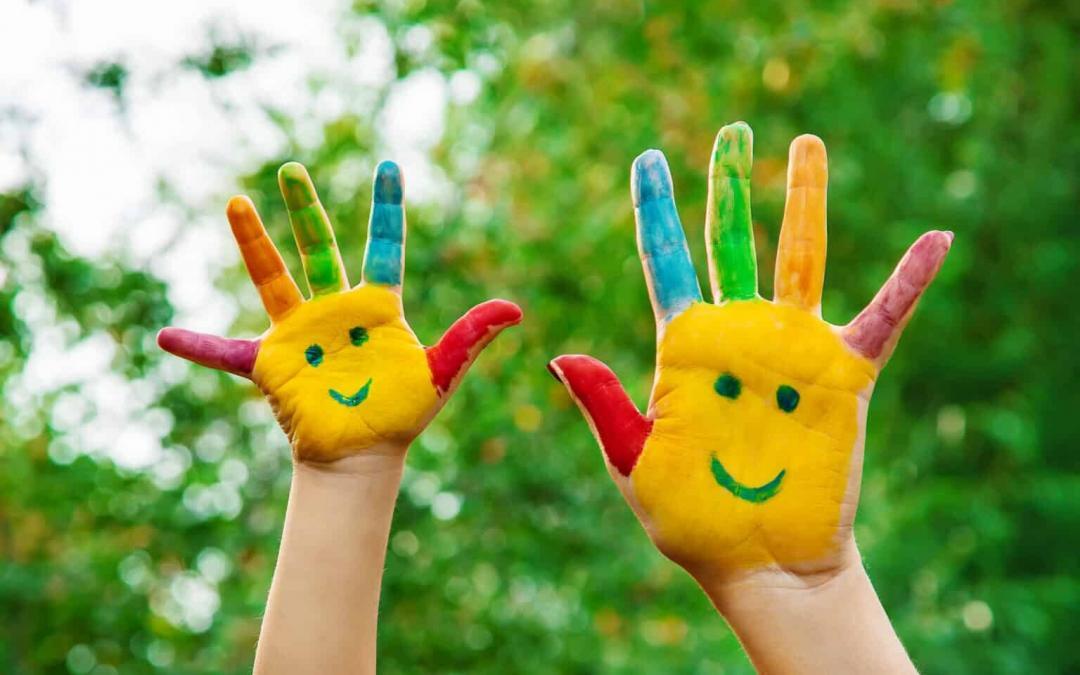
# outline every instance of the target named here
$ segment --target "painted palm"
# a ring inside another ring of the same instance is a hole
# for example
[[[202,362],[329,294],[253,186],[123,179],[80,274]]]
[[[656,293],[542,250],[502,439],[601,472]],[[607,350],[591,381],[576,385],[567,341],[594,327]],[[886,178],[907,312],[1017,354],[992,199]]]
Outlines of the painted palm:
[[[951,232],[928,232],[914,244],[871,304],[845,327],[824,323],[820,307],[825,268],[827,159],[823,143],[814,136],[801,136],[790,145],[788,194],[778,251],[773,302],[759,297],[750,208],[751,130],[744,122],[724,127],[717,136],[711,162],[706,234],[714,303],[704,303],[677,213],[668,166],[661,152],[651,149],[635,160],[631,179],[639,246],[658,329],[656,375],[647,413],[641,416],[607,366],[587,356],[560,356],[549,365],[582,409],[603,448],[610,474],[660,550],[692,572],[722,579],[749,570],[777,567],[798,572],[828,571],[849,542],[859,493],[866,415],[874,383],[920,296],[935,275],[952,243]]]
[[[399,451],[420,432],[446,400],[475,356],[504,328],[519,322],[522,313],[514,303],[495,299],[473,308],[453,325],[434,347],[423,347],[404,318],[401,297],[406,232],[402,175],[396,163],[382,162],[376,169],[367,245],[360,284],[350,287],[331,225],[305,168],[294,162],[281,167],[279,181],[312,297],[305,300],[247,197],[233,197],[226,212],[244,261],[270,318],[270,328],[255,340],[226,339],[173,328],[162,330],[157,341],[167,351],[200,364],[251,378],[268,398],[298,460],[326,462],[371,449]]]

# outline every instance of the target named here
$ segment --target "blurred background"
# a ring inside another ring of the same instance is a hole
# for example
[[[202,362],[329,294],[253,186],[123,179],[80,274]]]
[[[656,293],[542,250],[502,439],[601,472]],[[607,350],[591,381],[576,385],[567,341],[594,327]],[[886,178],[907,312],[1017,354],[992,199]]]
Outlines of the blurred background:
[[[308,164],[331,214],[353,279],[357,279],[375,163],[393,157],[406,170],[410,228],[405,301],[411,325],[429,343],[469,305],[498,295],[521,303],[528,320],[496,341],[445,411],[412,448],[391,538],[380,621],[382,673],[751,673],[734,637],[689,578],[655,552],[608,479],[588,428],[543,364],[559,352],[588,352],[611,363],[640,405],[648,396],[654,356],[653,324],[635,247],[628,178],[631,159],[650,146],[667,152],[691,249],[705,283],[703,230],[707,161],[718,127],[744,118],[755,130],[754,213],[763,293],[769,296],[789,140],[804,131],[821,135],[830,150],[830,239],[825,318],[843,324],[871,297],[909,243],[926,228],[953,229],[958,242],[878,387],[871,412],[858,537],[871,576],[906,646],[924,672],[1078,672],[1080,489],[1077,377],[1080,136],[1080,5],[1020,0],[869,0],[857,2],[572,2],[498,3],[425,1],[268,3],[7,1],[0,9],[0,589],[0,671],[7,673],[249,672],[283,518],[291,465],[285,440],[251,383],[169,358],[154,346],[155,331],[167,324],[240,336],[258,335],[267,324],[222,217],[226,198],[250,193],[295,273],[299,266],[274,177],[287,159]]]

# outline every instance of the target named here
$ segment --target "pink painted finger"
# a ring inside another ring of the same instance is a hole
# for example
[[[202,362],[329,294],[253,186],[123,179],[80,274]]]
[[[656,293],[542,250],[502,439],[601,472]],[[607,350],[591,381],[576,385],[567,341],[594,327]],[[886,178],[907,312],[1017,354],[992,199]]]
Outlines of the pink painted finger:
[[[432,374],[432,380],[440,396],[445,396],[455,387],[464,373],[482,350],[504,329],[520,322],[522,317],[521,309],[514,303],[503,300],[490,300],[474,307],[452,324],[436,344],[426,349],[427,358]]]
[[[881,366],[888,360],[902,331],[922,294],[938,272],[952,243],[954,236],[952,232],[932,231],[924,234],[910,247],[891,276],[868,306],[846,326],[842,330],[842,337],[852,349]]]
[[[183,329],[169,327],[159,331],[157,338],[158,345],[167,352],[201,365],[250,378],[259,348],[258,340],[231,339],[199,333]]]
[[[563,355],[549,362],[548,368],[552,375],[566,386],[588,422],[609,462],[624,476],[629,476],[634,467],[652,427],[652,421],[642,415],[624,390],[616,375],[603,363],[591,357],[582,355]]]

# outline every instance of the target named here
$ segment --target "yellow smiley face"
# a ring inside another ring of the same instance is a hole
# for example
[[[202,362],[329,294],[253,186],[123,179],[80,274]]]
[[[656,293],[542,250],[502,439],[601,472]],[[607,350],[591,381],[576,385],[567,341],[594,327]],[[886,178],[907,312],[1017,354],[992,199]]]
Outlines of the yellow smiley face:
[[[852,505],[845,521],[849,527],[856,497],[858,472],[852,472],[853,454],[860,448],[866,405],[877,368],[845,346],[834,328],[802,309],[757,299],[717,305],[696,303],[671,321],[664,332],[658,355],[658,377],[653,394],[653,428],[631,477],[634,495],[648,517],[650,533],[667,555],[690,568],[702,564],[728,569],[809,562],[826,558],[840,542],[843,504]]]
[[[422,428],[436,409],[437,397],[425,351],[403,317],[400,296],[385,288],[363,285],[346,292],[318,297],[301,305],[272,327],[261,343],[252,375],[254,381],[266,394],[299,459],[330,462],[381,442],[406,443]]]

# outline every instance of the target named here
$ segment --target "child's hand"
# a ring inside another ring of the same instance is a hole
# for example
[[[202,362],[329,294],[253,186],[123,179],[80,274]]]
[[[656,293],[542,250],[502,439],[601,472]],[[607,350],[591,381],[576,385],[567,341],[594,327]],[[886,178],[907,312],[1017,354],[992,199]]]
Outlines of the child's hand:
[[[271,326],[258,340],[225,339],[174,328],[163,329],[158,338],[161,348],[197,363],[251,378],[268,398],[298,460],[326,462],[369,450],[401,452],[442,406],[473,359],[503,329],[520,321],[521,310],[512,303],[496,299],[476,306],[452,326],[435,347],[423,348],[404,318],[401,297],[404,261],[405,219],[401,171],[395,163],[383,162],[376,168],[372,209],[361,284],[350,287],[330,223],[305,168],[294,162],[281,167],[279,179],[312,297],[305,301],[247,197],[234,197],[228,204],[227,215],[247,267],[270,318]]]
[[[820,308],[826,252],[826,157],[824,145],[814,136],[800,136],[791,145],[786,209],[777,258],[774,301],[759,298],[750,208],[751,130],[742,122],[721,129],[712,155],[706,229],[714,303],[704,303],[676,210],[669,171],[662,153],[651,149],[636,159],[631,178],[639,245],[657,323],[659,343],[655,381],[646,417],[639,413],[607,366],[587,356],[560,356],[549,367],[568,388],[589,421],[603,449],[611,475],[658,548],[702,581],[723,583],[759,570],[778,570],[800,576],[836,573],[853,552],[851,528],[858,500],[867,409],[874,383],[920,296],[935,275],[952,243],[952,233],[928,232],[914,244],[872,303],[847,326],[837,327],[822,321]]]
[[[257,340],[225,339],[168,327],[159,334],[159,344],[166,350],[201,364],[251,378],[264,391],[291,443],[296,461],[280,551],[256,654],[255,673],[375,672],[375,641],[379,593],[386,545],[406,447],[443,405],[476,355],[503,329],[521,320],[519,307],[496,299],[475,307],[453,325],[434,347],[423,348],[403,316],[401,293],[404,263],[405,221],[401,172],[397,165],[385,161],[376,168],[369,230],[360,285],[350,287],[329,220],[304,167],[290,162],[279,170],[279,180],[312,297],[305,301],[247,197],[234,197],[226,212],[244,260],[270,318],[270,328]],[[325,463],[350,458],[325,472]]]

